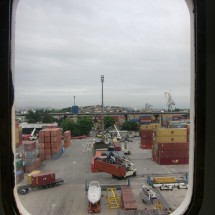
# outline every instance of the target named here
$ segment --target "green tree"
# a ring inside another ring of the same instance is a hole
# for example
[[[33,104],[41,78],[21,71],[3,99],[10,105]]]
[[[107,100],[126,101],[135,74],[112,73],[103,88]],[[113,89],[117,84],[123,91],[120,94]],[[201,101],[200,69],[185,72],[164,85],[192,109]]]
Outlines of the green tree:
[[[92,128],[93,124],[92,120],[90,118],[84,117],[78,117],[77,123],[68,118],[62,121],[61,126],[63,130],[63,131],[70,130],[72,135],[72,136],[76,136],[87,135],[89,134]]]
[[[104,116],[104,125],[105,129],[106,129],[114,125],[115,123],[115,122],[114,118],[110,116],[106,116],[105,118]]]
[[[84,135],[88,135],[92,129],[93,125],[93,122],[91,118],[87,117],[78,117],[78,119],[77,123],[80,130],[83,136]]]
[[[74,123],[71,119],[68,118],[68,119],[63,120],[61,124],[61,126],[63,130],[63,131],[70,130],[71,130],[72,127]]]
[[[26,119],[28,123],[52,123],[56,121],[56,119],[50,115],[48,111],[47,110],[40,109],[33,111],[34,110],[29,110],[26,115]]]
[[[127,122],[123,123],[123,124],[121,128],[123,130],[134,131],[138,131],[139,127],[138,123],[134,122]]]

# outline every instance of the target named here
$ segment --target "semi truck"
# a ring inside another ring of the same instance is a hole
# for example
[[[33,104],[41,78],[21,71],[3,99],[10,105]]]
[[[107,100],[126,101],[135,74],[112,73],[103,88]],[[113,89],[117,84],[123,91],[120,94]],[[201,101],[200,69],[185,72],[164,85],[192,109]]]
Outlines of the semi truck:
[[[57,178],[55,177],[55,173],[51,171],[45,171],[43,172],[39,172],[36,174],[31,175],[31,177],[30,182],[28,179],[28,183],[25,185],[21,185],[17,187],[17,190],[18,194],[24,195],[28,193],[30,190],[37,189],[44,189],[54,187],[63,183],[64,183],[64,180],[61,178]]]

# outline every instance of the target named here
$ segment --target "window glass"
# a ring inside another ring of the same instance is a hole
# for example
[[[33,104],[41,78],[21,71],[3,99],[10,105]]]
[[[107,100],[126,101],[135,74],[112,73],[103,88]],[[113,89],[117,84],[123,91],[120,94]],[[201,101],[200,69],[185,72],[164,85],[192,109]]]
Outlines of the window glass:
[[[16,181],[18,192],[18,200],[30,214],[74,214],[79,211],[84,214],[92,210],[99,210],[103,214],[110,214],[108,206],[117,208],[110,213],[116,214],[123,209],[117,202],[124,192],[130,192],[136,203],[132,207],[142,210],[165,210],[172,213],[181,205],[189,189],[189,157],[191,125],[190,111],[191,107],[191,62],[190,37],[191,33],[189,9],[183,0],[137,0],[101,1],[97,0],[63,1],[49,0],[45,1],[21,0],[18,5],[16,13],[15,38],[15,96],[16,126],[15,130],[16,158]],[[95,208],[89,196],[90,190],[97,182],[108,190],[96,191],[100,201],[96,201]],[[119,162],[125,166],[125,173],[116,173],[114,169]],[[107,200],[111,198],[109,190],[116,195],[114,206]],[[111,189],[129,184],[130,191],[122,189],[117,190]],[[118,181],[116,177],[125,178]],[[95,148],[103,148],[102,152]],[[105,164],[111,165],[105,168]]]

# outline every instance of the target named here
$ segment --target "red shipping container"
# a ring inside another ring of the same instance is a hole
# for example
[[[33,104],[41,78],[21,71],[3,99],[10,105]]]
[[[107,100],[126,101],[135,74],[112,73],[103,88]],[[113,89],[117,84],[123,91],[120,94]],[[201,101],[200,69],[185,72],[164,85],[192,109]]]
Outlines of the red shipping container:
[[[40,154],[40,157],[41,161],[46,160],[45,154]]]
[[[125,210],[137,210],[137,205],[132,191],[130,187],[126,186],[122,186],[121,188],[122,202],[123,206]]]
[[[189,162],[189,157],[182,157],[178,158],[157,158],[156,162],[161,165],[179,165],[188,164]]]
[[[21,146],[22,142],[22,131],[20,131],[19,134],[19,143]]]
[[[54,128],[52,129],[51,130],[51,135],[52,137],[56,136],[60,136],[61,138],[61,129],[59,128]]]
[[[51,153],[54,154],[55,154],[61,151],[62,147],[63,146],[58,146],[57,148],[53,149],[51,149]]]
[[[40,130],[39,135],[46,137],[45,136],[47,137],[48,136],[50,136],[50,129],[42,129],[44,130]]]
[[[160,143],[156,144],[156,145],[157,150],[161,150],[159,151],[164,150],[189,150],[189,142],[179,143],[175,143],[172,142],[168,143]]]
[[[36,170],[36,167],[34,163],[33,165],[29,166],[25,166],[25,167],[24,170],[25,168],[25,173],[30,173],[35,170]]]
[[[65,131],[64,134],[64,138],[69,136],[70,138],[71,136],[71,131]]]
[[[45,154],[47,155],[51,155],[52,154],[52,150],[50,149],[45,149]]]
[[[142,144],[141,143],[141,148],[144,149],[152,149],[152,144],[146,144],[148,145]]]
[[[150,135],[154,135],[155,131],[156,130],[150,129],[140,129],[140,133],[143,134]]]
[[[36,158],[35,165],[36,169],[37,169],[41,167],[41,158]]]
[[[46,154],[45,153],[45,149],[44,148],[40,148],[39,150],[39,154],[42,155]]]
[[[153,145],[154,143],[154,141],[152,140],[145,140],[141,139],[141,144],[148,145]]]
[[[45,148],[45,144],[46,143],[43,142],[39,143],[38,148],[40,149],[44,149]]]
[[[50,139],[51,143],[55,143],[54,142],[56,143],[61,142],[61,137],[59,136],[51,136],[51,141]]]
[[[169,158],[178,157],[176,158],[184,157],[188,157],[189,155],[189,151],[187,150],[179,150],[175,151],[171,150],[166,150],[168,151],[157,151],[157,157],[160,158]]]
[[[32,185],[35,186],[40,186],[50,184],[50,183],[54,183],[55,181],[55,173],[50,171],[46,171],[48,172],[41,172],[37,174],[31,176],[32,181]]]
[[[59,147],[60,145],[61,147],[61,142],[55,142],[57,143],[53,142],[51,144],[51,149],[58,149]]]
[[[41,143],[45,142],[45,136],[43,136],[39,135],[39,143]]]
[[[50,149],[51,148],[51,144],[50,143],[46,143],[45,141],[44,146],[45,149]]]
[[[36,141],[27,141],[29,142],[25,142],[24,145],[24,151],[31,151],[35,149],[36,149]]]
[[[52,160],[52,155],[45,154],[45,156],[44,154],[45,160]]]
[[[95,170],[94,163],[94,158],[92,158],[91,161],[91,172],[94,173],[98,173],[99,172],[96,168]]]
[[[67,142],[64,141],[64,147],[69,147],[71,145],[71,141]]]
[[[94,162],[94,168],[101,172],[105,172],[115,176],[118,177],[124,177],[126,174],[126,168],[123,166],[117,164],[113,164],[115,165],[105,162],[104,162],[100,160],[95,159]]]
[[[46,143],[50,143],[51,141],[51,137],[49,136],[50,137],[46,136],[44,138],[44,142]]]

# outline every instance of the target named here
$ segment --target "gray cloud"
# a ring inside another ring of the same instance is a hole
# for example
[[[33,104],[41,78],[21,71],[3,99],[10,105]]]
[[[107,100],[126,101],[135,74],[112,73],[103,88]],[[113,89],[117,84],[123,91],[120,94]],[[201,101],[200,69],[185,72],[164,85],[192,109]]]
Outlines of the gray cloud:
[[[77,1],[73,0],[48,0],[44,1],[22,0],[18,6],[16,20],[16,33],[15,84],[16,106],[31,105],[61,107],[70,106],[75,95],[78,105],[92,105],[101,103],[101,90],[100,75],[105,74],[104,91],[105,105],[144,106],[146,102],[151,104],[155,107],[164,107],[165,103],[164,92],[170,89],[178,107],[189,107],[190,97],[190,40],[189,13],[184,0],[161,0],[152,1],[148,0],[137,0],[133,1],[125,0],[115,1],[111,0],[105,1],[94,0],[90,1],[84,0]]]

